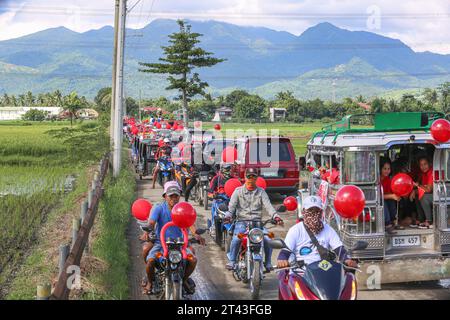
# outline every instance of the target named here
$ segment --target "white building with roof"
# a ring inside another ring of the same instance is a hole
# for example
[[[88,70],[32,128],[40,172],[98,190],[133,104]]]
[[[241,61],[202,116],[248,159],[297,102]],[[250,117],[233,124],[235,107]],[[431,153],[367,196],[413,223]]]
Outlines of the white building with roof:
[[[31,109],[35,109],[43,111],[47,111],[49,114],[49,116],[58,116],[61,112],[63,109],[60,107],[42,107],[38,106],[28,107],[21,106],[19,107],[0,107],[0,121],[5,120],[21,120],[23,115]]]

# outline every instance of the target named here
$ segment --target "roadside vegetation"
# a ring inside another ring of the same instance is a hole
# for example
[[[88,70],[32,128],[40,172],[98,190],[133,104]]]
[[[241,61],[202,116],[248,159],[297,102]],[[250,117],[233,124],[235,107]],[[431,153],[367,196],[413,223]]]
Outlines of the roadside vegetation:
[[[129,266],[128,243],[126,236],[126,230],[129,224],[131,203],[135,200],[136,184],[134,173],[127,160],[128,156],[124,151],[123,157],[124,161],[121,172],[118,178],[113,180],[110,173],[105,183],[106,192],[101,202],[97,218],[94,227],[95,228],[91,256],[96,260],[100,262],[101,267],[95,269],[87,277],[86,282],[90,284],[84,288],[81,298],[86,299],[128,299],[129,295],[128,270]]]

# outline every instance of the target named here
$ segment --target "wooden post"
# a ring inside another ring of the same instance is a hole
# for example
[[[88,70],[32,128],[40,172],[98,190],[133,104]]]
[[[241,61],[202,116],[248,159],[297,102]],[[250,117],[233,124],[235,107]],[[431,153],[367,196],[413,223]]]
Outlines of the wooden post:
[[[81,224],[83,224],[85,220],[88,209],[88,201],[86,200],[82,202],[81,208],[81,212],[80,216],[81,220]],[[89,240],[87,240],[84,251],[86,253],[88,253],[89,249],[88,248],[89,244]]]
[[[59,246],[59,276],[64,270],[64,268],[65,262],[69,254],[70,250],[70,246],[68,244],[64,244]]]
[[[50,283],[46,283],[40,284],[37,286],[37,293],[36,300],[49,300],[51,293],[51,287]]]
[[[76,241],[78,232],[80,228],[80,219],[78,218],[73,218],[72,223],[72,243],[71,247],[72,249]]]
[[[92,202],[93,196],[95,192],[95,190],[89,190],[88,195],[88,208],[91,208],[92,206]]]

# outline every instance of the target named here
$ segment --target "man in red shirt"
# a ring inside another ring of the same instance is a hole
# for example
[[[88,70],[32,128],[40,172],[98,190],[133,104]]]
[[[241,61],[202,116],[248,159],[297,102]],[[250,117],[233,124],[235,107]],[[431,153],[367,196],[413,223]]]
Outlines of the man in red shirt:
[[[432,227],[433,217],[433,169],[427,157],[420,157],[419,160],[419,165],[420,171],[418,177],[418,181],[414,183],[415,189],[410,196],[410,200],[418,199],[419,204],[423,211],[425,215],[425,221],[420,224],[418,228],[427,229]]]

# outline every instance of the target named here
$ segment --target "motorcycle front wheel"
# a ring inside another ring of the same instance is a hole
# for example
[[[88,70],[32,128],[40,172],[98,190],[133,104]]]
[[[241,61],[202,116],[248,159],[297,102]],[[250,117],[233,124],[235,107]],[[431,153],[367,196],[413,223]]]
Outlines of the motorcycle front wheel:
[[[173,300],[181,300],[182,298],[182,286],[180,281],[176,281],[178,282],[173,282],[172,289],[173,287]]]
[[[202,192],[204,192],[204,201],[203,199],[204,209],[207,210],[208,210],[208,194],[206,189]]]
[[[261,261],[253,261],[253,268],[250,281],[250,285],[251,295],[253,300],[257,300],[259,297],[260,288],[261,284],[261,271],[260,273],[261,265]]]

